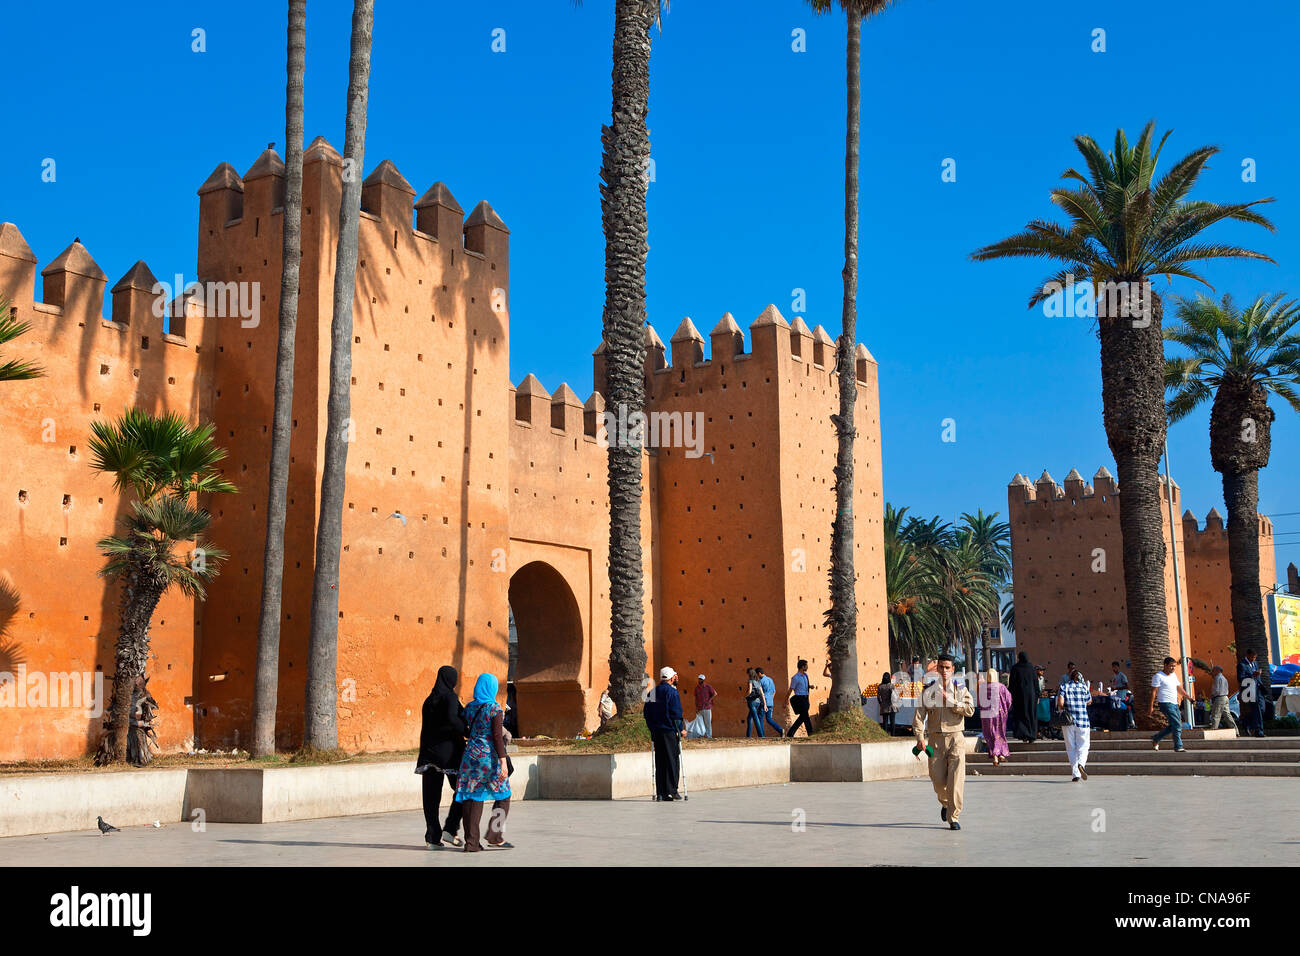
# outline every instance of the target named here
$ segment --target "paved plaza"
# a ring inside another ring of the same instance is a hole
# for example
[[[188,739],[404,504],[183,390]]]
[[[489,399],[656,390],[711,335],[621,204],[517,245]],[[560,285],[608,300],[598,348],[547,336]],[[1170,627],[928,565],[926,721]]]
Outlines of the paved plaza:
[[[757,847],[766,861],[790,865],[1174,865],[1293,864],[1300,860],[1300,824],[1294,816],[1298,785],[1290,778],[1226,778],[1095,777],[1079,785],[1059,777],[969,777],[960,833],[951,831],[939,820],[937,803],[927,779],[854,784],[806,783],[696,792],[688,802],[659,804],[648,801],[525,801],[512,806],[507,835],[517,848],[470,855],[455,850],[426,851],[421,813],[407,812],[274,824],[209,824],[202,834],[183,823],[132,828],[102,837],[96,830],[0,839],[0,865],[38,866],[147,864],[155,866],[383,866],[752,865]]]

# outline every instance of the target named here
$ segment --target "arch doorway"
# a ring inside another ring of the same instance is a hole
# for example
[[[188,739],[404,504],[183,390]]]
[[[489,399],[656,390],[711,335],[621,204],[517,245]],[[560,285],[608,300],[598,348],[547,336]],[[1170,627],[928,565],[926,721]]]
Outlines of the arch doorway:
[[[516,718],[519,736],[573,737],[585,730],[584,697],[579,679],[583,649],[581,613],[571,589],[561,574],[548,564],[537,561],[523,566],[511,576],[508,599],[511,618],[510,680],[514,681]]]

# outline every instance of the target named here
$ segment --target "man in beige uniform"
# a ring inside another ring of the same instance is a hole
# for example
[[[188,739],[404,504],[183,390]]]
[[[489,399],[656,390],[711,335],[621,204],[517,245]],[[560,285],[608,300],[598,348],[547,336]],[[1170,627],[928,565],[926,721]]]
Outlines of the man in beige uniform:
[[[949,654],[941,654],[937,660],[938,678],[923,689],[914,717],[913,728],[917,746],[923,750],[928,742],[934,752],[929,758],[929,773],[941,807],[941,817],[954,830],[960,830],[958,820],[963,804],[965,765],[964,719],[974,714],[974,702],[968,689],[954,682],[954,662]]]

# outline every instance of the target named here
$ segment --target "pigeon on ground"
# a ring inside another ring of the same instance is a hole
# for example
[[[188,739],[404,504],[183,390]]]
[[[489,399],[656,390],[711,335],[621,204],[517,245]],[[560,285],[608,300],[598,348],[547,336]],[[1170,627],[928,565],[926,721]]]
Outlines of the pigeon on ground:
[[[101,834],[106,834],[110,832],[120,832],[118,828],[106,823],[101,816],[97,816],[97,824]]]

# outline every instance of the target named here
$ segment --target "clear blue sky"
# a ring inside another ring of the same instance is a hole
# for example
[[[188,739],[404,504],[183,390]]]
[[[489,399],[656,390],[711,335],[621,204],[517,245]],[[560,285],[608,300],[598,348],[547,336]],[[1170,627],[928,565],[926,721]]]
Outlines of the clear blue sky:
[[[1224,147],[1196,193],[1221,202],[1272,196],[1276,235],[1254,227],[1217,227],[1210,238],[1258,247],[1280,263],[1215,264],[1206,271],[1218,290],[1245,299],[1268,289],[1300,294],[1300,107],[1293,65],[1300,10],[1292,0],[1249,0],[1228,6],[1208,0],[1009,0],[994,7],[960,0],[910,0],[864,27],[860,337],[880,363],[886,497],[923,515],[1006,509],[1006,485],[1015,472],[1091,475],[1110,459],[1102,427],[1097,340],[1086,319],[1049,319],[1025,309],[1027,295],[1049,270],[1030,262],[971,263],[969,252],[1053,211],[1046,194],[1077,159],[1071,137],[1085,132],[1107,143],[1121,124],[1134,135],[1149,118],[1174,131],[1165,154],[1172,159],[1208,142]],[[198,186],[220,160],[246,171],[268,141],[283,141],[284,13],[279,3],[141,3],[129,15],[110,5],[69,2],[53,21],[48,10],[30,4],[6,10],[6,144],[0,152],[0,219],[16,221],[43,265],[79,235],[113,282],[139,257],[159,276],[194,270]],[[603,251],[597,187],[600,124],[609,118],[612,4],[604,0],[459,4],[378,0],[365,169],[390,157],[419,192],[441,178],[467,210],[486,197],[512,229],[512,376],[534,372],[553,390],[562,380],[587,396],[603,298]],[[745,326],[771,301],[789,317],[793,288],[807,290],[806,321],[839,333],[842,250],[843,19],[814,17],[797,0],[677,0],[654,41],[650,124],[656,179],[649,191],[648,313],[665,339],[686,314],[706,331],[728,310]],[[312,0],[308,13],[307,132],[342,146],[350,3]],[[1223,500],[1218,476],[1209,468],[1207,410],[1171,430],[1171,451],[1186,505],[1200,517]],[[1300,512],[1300,416],[1276,404],[1272,464],[1261,477],[1261,512]],[[1299,514],[1277,517],[1279,570],[1300,555]],[[190,52],[193,28],[206,29],[206,53]],[[40,182],[44,158],[57,161],[57,182]],[[941,442],[942,420],[956,419],[957,442]],[[941,182],[943,159],[956,159],[957,182]],[[792,30],[807,30],[807,52],[792,52]],[[1241,161],[1256,160],[1257,183],[1242,182]],[[1106,30],[1106,53],[1091,52],[1093,29]],[[495,28],[505,29],[506,52],[491,52]]]

